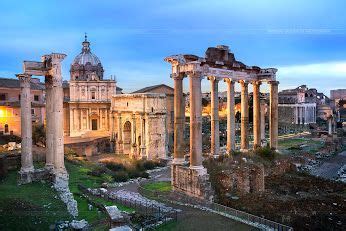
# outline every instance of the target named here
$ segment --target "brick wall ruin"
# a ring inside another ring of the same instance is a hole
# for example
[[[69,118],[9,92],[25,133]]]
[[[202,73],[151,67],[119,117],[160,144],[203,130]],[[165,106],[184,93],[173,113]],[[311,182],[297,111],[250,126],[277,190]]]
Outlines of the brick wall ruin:
[[[174,190],[178,191],[183,192],[191,196],[212,201],[213,197],[213,193],[209,179],[209,174],[199,174],[198,170],[190,169],[189,167],[177,165],[172,165],[172,185]]]

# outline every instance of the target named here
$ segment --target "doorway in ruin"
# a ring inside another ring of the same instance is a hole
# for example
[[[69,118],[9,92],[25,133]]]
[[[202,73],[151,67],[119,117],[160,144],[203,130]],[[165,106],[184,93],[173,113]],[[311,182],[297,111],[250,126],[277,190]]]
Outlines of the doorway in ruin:
[[[127,121],[126,121],[123,128],[123,150],[124,154],[130,154],[131,150],[131,122]]]
[[[91,120],[92,124],[92,130],[97,130],[97,119],[93,119]]]

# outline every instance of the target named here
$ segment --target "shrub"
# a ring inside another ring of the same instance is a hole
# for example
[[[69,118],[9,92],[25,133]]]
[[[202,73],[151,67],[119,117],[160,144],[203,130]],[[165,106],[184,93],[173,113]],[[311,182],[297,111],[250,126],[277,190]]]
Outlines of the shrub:
[[[112,176],[108,174],[103,174],[102,177],[103,181],[109,183],[113,181],[113,176]]]
[[[125,171],[126,169],[124,165],[120,163],[110,162],[106,162],[105,165],[105,167],[112,171]]]
[[[160,165],[156,162],[149,160],[141,160],[136,163],[136,168],[143,171],[147,170],[151,170]]]
[[[100,177],[102,174],[106,173],[106,169],[105,168],[101,166],[98,166],[96,167],[91,171],[87,173],[88,175]]]
[[[276,158],[277,154],[275,151],[276,150],[271,149],[268,145],[267,147],[260,147],[255,150],[255,154],[256,154],[265,159],[272,160],[274,160]]]
[[[114,181],[119,182],[124,182],[128,180],[129,178],[129,176],[127,172],[123,171],[116,171],[118,172],[114,172],[112,176],[114,180]]]

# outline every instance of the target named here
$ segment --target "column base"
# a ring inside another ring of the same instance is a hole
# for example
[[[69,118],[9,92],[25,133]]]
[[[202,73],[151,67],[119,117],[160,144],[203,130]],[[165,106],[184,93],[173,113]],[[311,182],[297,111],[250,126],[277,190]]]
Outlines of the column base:
[[[246,149],[240,149],[240,152],[244,152],[246,153],[250,150]]]
[[[47,162],[44,168],[48,171],[51,172],[53,172],[54,168],[54,165],[52,164],[47,164]]]
[[[211,201],[213,200],[213,195],[214,193],[211,187],[209,180],[209,176],[206,170],[203,166],[190,166],[190,167],[178,165],[172,165],[172,182],[173,190],[183,193],[189,196],[196,197],[201,199],[205,199]]]
[[[185,165],[186,163],[185,158],[174,158],[172,162],[172,164],[179,165]]]
[[[33,180],[33,178],[34,168],[32,167],[28,168],[21,168],[19,172],[18,171],[19,177],[18,175],[19,180],[18,178],[18,183],[19,185],[31,183]]]

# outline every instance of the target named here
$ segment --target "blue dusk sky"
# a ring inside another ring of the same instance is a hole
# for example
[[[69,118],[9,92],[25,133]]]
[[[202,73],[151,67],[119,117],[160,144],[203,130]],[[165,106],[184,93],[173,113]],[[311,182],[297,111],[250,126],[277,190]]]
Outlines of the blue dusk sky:
[[[115,0],[71,1],[60,0],[28,1],[0,0],[0,76],[14,78],[14,74],[22,72],[22,60],[40,60],[41,55],[53,52],[60,52],[68,55],[63,64],[64,79],[69,80],[69,67],[74,58],[81,50],[81,43],[84,38],[84,32],[87,32],[93,53],[99,57],[105,69],[105,78],[115,74],[119,85],[126,93],[150,85],[164,83],[172,86],[172,81],[169,77],[171,66],[163,61],[164,57],[174,54],[188,53],[203,56],[207,47],[223,44],[228,45],[237,59],[248,65],[256,65],[262,67],[274,67],[279,69],[277,78],[280,82],[280,89],[290,88],[305,84],[329,95],[329,89],[346,88],[346,1],[340,0],[289,0],[285,1],[273,0],[250,1],[242,0],[214,1],[196,0],[169,1],[163,0]],[[209,84],[203,80],[203,91],[209,91]],[[220,89],[225,90],[225,84],[220,84]]]

